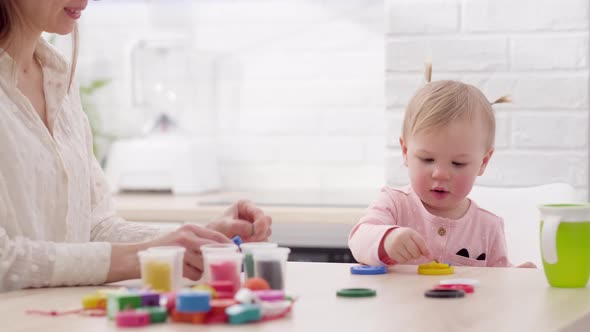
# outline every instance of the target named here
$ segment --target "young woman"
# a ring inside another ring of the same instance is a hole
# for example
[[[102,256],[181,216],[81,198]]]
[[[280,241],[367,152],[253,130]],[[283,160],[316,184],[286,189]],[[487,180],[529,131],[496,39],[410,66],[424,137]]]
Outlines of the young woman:
[[[86,8],[87,0],[2,0],[0,7],[0,291],[31,287],[92,284],[98,284],[139,277],[138,251],[152,246],[179,245],[187,248],[184,260],[184,277],[199,279],[202,269],[201,244],[217,242],[230,242],[229,237],[239,234],[245,241],[264,241],[270,234],[271,219],[248,201],[239,201],[230,208],[224,216],[204,227],[185,225],[173,232],[164,235],[157,229],[125,221],[116,216],[111,195],[102,171],[93,155],[90,128],[82,109],[77,85],[73,80],[77,53],[76,22]],[[73,35],[73,58],[71,63],[40,37],[43,32]]]

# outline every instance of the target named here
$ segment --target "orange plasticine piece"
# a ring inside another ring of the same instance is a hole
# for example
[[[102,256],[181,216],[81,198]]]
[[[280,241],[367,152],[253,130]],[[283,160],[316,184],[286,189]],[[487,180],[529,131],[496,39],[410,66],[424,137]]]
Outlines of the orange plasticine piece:
[[[270,289],[270,286],[267,281],[261,278],[253,277],[255,278],[250,278],[245,281],[243,287],[249,289],[253,291],[258,290],[266,290]]]

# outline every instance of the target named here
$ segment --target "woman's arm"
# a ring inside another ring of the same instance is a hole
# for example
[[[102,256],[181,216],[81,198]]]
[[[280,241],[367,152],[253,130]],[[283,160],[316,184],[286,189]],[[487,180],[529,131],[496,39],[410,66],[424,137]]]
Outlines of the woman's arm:
[[[91,177],[90,181],[91,199],[91,232],[90,237],[92,241],[102,241],[118,243],[141,242],[149,240],[165,233],[157,228],[137,223],[129,222],[117,216],[111,191],[109,189],[104,173],[93,155],[90,156]]]
[[[0,291],[6,291],[24,288],[51,286],[91,285],[100,284],[106,280],[109,269],[111,257],[111,245],[107,243],[59,243],[44,241],[34,241],[24,237],[9,237],[4,229],[0,227]]]

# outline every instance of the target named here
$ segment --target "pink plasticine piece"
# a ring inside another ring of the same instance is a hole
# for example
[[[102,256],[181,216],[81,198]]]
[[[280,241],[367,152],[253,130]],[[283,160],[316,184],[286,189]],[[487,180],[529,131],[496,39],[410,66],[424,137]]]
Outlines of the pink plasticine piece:
[[[223,261],[225,262],[213,263],[210,264],[211,278],[213,282],[218,281],[231,281],[233,285],[234,292],[240,288],[241,284],[240,276],[238,268],[235,262],[231,261]]]
[[[175,306],[176,300],[176,292],[170,292],[162,295],[162,297],[166,299],[166,308],[169,314],[175,309],[176,305]]]
[[[140,310],[136,311],[126,310],[127,311],[122,311],[117,314],[116,318],[116,322],[117,326],[122,327],[136,327],[145,326],[150,323],[150,317],[149,312]]]
[[[228,292],[232,293],[236,291],[234,288],[234,285],[232,281],[226,280],[219,280],[217,281],[212,281],[208,284],[218,292]]]

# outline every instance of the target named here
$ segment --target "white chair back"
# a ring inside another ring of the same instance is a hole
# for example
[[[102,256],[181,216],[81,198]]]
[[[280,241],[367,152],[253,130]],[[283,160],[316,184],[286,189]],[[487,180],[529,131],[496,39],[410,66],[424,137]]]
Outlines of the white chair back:
[[[554,183],[530,187],[516,187],[512,188],[475,186],[469,196],[481,207],[503,218],[504,220],[509,259],[515,266],[529,260],[535,264],[542,269],[542,261],[540,251],[540,214],[537,206],[541,204],[579,203],[583,200],[576,197],[576,191],[571,185],[563,183]]]

